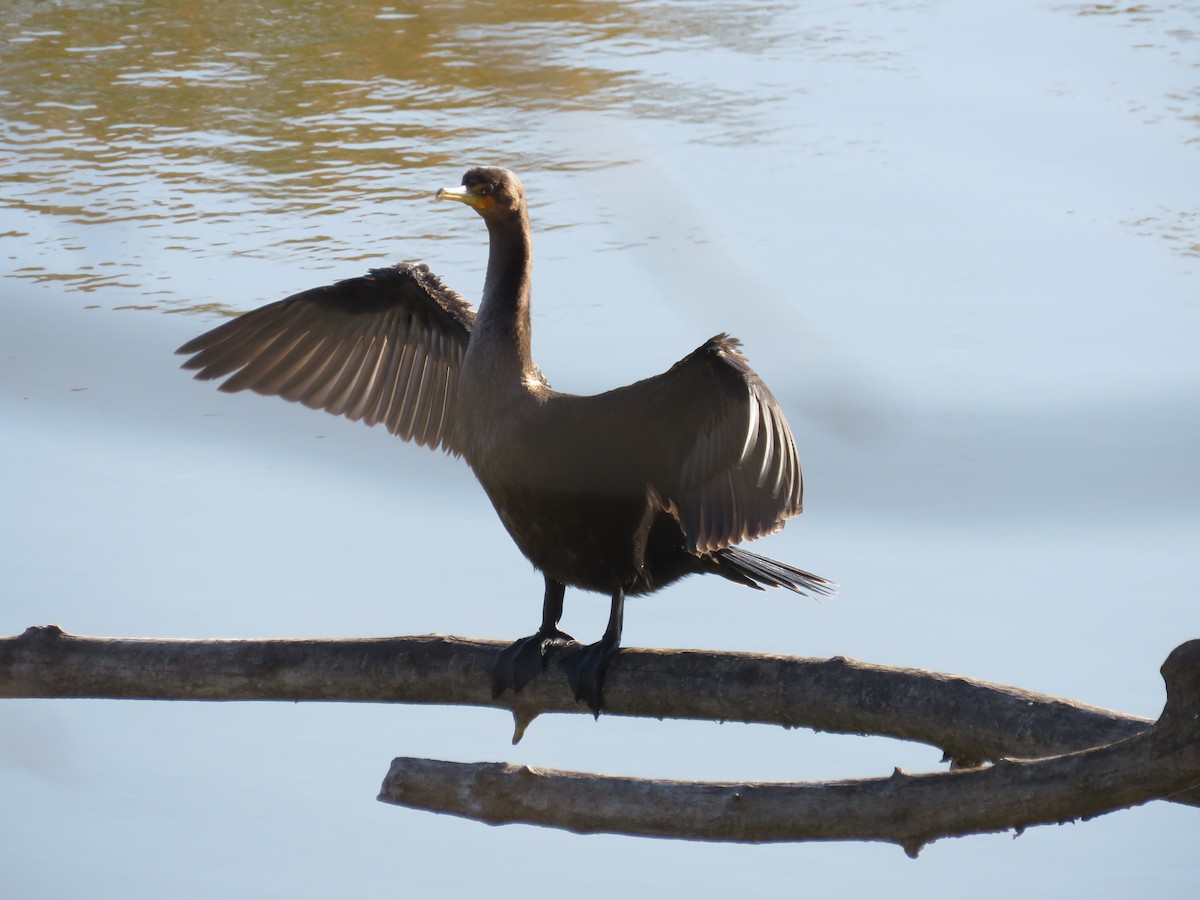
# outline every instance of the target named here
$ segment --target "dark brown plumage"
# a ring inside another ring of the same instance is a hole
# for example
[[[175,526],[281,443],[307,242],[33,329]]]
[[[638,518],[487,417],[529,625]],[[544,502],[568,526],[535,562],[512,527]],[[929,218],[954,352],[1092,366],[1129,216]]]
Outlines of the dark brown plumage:
[[[499,656],[493,678],[493,694],[520,688],[542,670],[550,647],[573,642],[557,628],[566,585],[607,593],[613,599],[609,625],[601,642],[571,649],[563,658],[577,696],[598,713],[606,663],[619,645],[625,595],[653,592],[688,574],[714,573],[750,587],[781,587],[812,595],[831,595],[836,588],[824,579],[733,545],[776,531],[802,508],[802,475],[791,432],[771,392],[749,366],[735,339],[718,334],[661,375],[591,397],[554,392],[530,358],[530,236],[523,185],[514,174],[498,167],[469,170],[460,188],[442,189],[437,197],[462,201],[480,213],[490,232],[489,264],[478,313],[423,266],[400,265],[298,294],[225,323],[179,348],[199,379],[226,378],[220,389],[275,395],[371,425],[383,423],[394,435],[465,457],[517,545],[546,578],[543,623],[536,634],[516,642]]]

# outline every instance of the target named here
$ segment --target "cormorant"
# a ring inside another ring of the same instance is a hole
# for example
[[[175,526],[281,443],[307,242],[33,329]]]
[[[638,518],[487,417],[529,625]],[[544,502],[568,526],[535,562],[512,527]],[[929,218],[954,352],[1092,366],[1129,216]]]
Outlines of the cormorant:
[[[687,574],[712,573],[752,588],[783,587],[806,595],[832,595],[837,588],[825,579],[734,546],[777,530],[802,509],[802,475],[791,431],[772,393],[749,366],[736,339],[718,334],[661,375],[590,397],[555,392],[530,357],[531,239],[523,184],[507,169],[487,167],[468,170],[460,187],[441,189],[436,198],[463,202],[484,218],[491,248],[478,312],[422,265],[398,265],[291,296],[225,323],[179,348],[198,379],[225,378],[221,391],[251,389],[374,425],[382,422],[392,434],[466,458],[518,548],[546,578],[542,622],[537,632],[500,652],[493,674],[493,695],[521,688],[544,669],[549,648],[575,643],[558,627],[566,585],[611,596],[608,626],[600,641],[568,650],[563,660],[576,696],[598,715],[606,665],[620,643],[625,596],[653,593]]]

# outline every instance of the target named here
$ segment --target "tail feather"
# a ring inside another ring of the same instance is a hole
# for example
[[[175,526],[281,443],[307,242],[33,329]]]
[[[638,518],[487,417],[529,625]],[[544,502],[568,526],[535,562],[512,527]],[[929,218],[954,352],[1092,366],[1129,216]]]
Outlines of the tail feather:
[[[833,582],[787,564],[735,546],[721,549],[712,554],[722,570],[728,568],[728,573],[720,572],[733,580],[761,589],[765,587],[781,587],[817,599],[836,596],[838,586]]]

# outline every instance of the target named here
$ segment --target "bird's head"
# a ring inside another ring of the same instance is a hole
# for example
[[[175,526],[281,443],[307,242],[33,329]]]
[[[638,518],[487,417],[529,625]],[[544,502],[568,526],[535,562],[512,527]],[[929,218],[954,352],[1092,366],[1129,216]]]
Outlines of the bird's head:
[[[456,200],[474,208],[482,217],[489,218],[523,210],[525,201],[523,184],[513,172],[499,167],[477,167],[466,172],[459,187],[442,188],[437,192],[436,200]]]

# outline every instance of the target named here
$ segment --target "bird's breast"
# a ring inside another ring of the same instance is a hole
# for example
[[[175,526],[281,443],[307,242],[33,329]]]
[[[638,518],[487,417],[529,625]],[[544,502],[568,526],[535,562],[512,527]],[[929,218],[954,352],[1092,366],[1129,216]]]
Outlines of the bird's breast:
[[[594,591],[609,592],[638,580],[644,564],[646,504],[644,497],[616,496],[582,492],[561,492],[536,484],[484,484],[501,521],[520,550],[540,571],[565,584]]]

